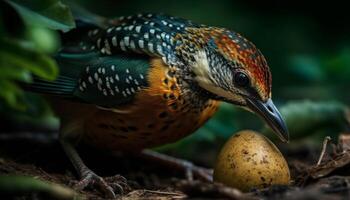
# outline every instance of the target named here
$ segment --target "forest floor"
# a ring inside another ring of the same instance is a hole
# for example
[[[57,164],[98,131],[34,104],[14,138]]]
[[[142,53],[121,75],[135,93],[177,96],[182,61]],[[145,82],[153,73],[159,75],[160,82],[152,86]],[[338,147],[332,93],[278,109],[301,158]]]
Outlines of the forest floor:
[[[280,149],[286,157],[290,167],[293,181],[290,186],[274,186],[265,189],[255,190],[245,193],[218,184],[214,184],[198,180],[188,182],[184,177],[184,173],[170,169],[153,162],[148,162],[134,156],[126,155],[112,155],[82,147],[79,151],[86,164],[98,174],[104,177],[111,177],[117,173],[121,174],[130,181],[130,188],[124,191],[124,195],[118,195],[118,199],[128,200],[133,199],[150,199],[154,200],[183,199],[282,199],[286,200],[293,199],[350,199],[350,152],[346,142],[336,148],[329,145],[321,164],[317,165],[317,161],[322,149],[307,148],[303,146],[291,149],[285,148]],[[37,179],[60,184],[72,188],[77,181],[76,174],[56,139],[49,142],[42,142],[28,138],[24,138],[9,141],[6,137],[0,137],[0,175],[20,175],[31,176]],[[7,193],[4,199],[47,199],[46,197],[35,193],[25,194]],[[103,194],[96,190],[91,188],[77,193],[83,199],[104,199]]]

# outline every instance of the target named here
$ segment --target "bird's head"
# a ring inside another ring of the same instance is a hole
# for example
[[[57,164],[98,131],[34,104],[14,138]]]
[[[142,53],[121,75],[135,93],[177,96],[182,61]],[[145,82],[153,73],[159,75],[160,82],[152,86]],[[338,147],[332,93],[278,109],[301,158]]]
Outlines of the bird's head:
[[[264,119],[267,123],[276,133],[282,141],[289,141],[289,136],[287,127],[278,110],[273,103],[271,96],[271,73],[264,57],[258,49],[250,42],[239,34],[225,29],[213,28],[202,29],[192,30],[193,37],[195,37],[197,49],[193,55],[191,66],[195,81],[201,88],[213,95],[213,98],[237,105],[249,110],[257,114]]]

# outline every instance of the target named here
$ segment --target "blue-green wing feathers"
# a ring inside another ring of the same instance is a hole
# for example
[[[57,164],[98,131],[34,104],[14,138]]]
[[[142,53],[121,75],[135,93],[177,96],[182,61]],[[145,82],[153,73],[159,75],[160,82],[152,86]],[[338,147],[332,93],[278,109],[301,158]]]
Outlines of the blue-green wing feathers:
[[[148,86],[146,78],[149,67],[149,57],[129,55],[114,55],[106,56],[97,51],[89,50],[84,50],[79,47],[66,47],[55,56],[60,69],[60,76],[54,81],[47,81],[35,78],[34,83],[27,87],[31,91],[68,98],[105,107],[111,107],[130,102],[134,97],[137,91]]]
[[[60,75],[57,80],[52,82],[36,79],[29,89],[37,92],[75,99],[100,106],[106,107],[110,107],[131,102],[138,90],[148,86],[146,78],[149,68],[149,62],[151,57],[157,57],[162,58],[165,64],[175,65],[181,62],[177,57],[175,49],[180,41],[174,41],[174,36],[179,33],[185,33],[188,27],[200,27],[203,25],[198,25],[186,20],[161,14],[160,15],[148,14],[133,15],[135,16],[123,17],[112,20],[92,20],[100,18],[93,18],[87,22],[80,20],[77,21],[77,28],[69,32],[62,35],[62,39],[64,48],[55,56],[60,68]]]
[[[134,97],[137,92],[148,85],[146,78],[149,67],[149,57],[144,57],[128,55],[127,57],[123,55],[115,55],[113,56],[101,56],[97,59],[89,63],[86,63],[79,78],[78,85],[74,93],[74,95],[88,102],[107,107],[111,107],[130,102]]]

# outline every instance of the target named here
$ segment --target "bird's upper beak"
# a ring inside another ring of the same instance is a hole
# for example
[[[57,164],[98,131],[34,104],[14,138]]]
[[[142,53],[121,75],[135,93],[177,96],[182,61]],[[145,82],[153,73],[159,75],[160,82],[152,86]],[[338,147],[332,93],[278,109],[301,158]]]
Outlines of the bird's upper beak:
[[[247,105],[249,109],[261,116],[274,131],[283,142],[288,142],[289,140],[289,135],[287,127],[280,113],[276,107],[271,99],[268,99],[265,103],[260,100],[254,99],[249,99],[251,98],[247,99]]]

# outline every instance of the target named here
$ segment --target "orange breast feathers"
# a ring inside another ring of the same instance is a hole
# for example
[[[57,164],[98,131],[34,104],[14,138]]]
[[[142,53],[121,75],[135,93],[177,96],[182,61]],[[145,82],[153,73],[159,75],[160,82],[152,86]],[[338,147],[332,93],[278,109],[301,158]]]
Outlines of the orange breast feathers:
[[[181,92],[178,84],[176,78],[168,75],[172,71],[165,65],[161,59],[154,59],[149,63],[151,64],[150,71],[148,75],[149,87],[141,90],[130,104],[121,106],[110,110],[100,110],[85,123],[85,127],[87,140],[96,144],[100,147],[116,150],[134,150],[152,147],[174,142],[192,133],[210,118],[214,114],[218,107],[218,102],[213,100],[208,100],[202,107],[194,109]]]
[[[187,94],[182,94],[177,81],[176,77],[171,77],[167,75],[172,73],[174,70],[165,65],[161,59],[154,59],[150,62],[152,67],[150,72],[148,78],[151,87],[146,90],[147,95],[158,96],[163,98],[163,101],[165,101],[168,107],[168,110],[175,112],[187,113],[188,112],[192,113],[196,113],[195,120],[197,120],[196,124],[200,126],[208,120],[215,112],[218,108],[219,102],[214,100],[209,100],[203,107],[196,110],[192,110],[190,105],[187,104],[190,102],[186,102],[186,97],[183,96]]]

